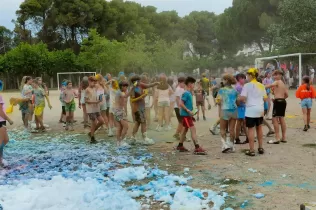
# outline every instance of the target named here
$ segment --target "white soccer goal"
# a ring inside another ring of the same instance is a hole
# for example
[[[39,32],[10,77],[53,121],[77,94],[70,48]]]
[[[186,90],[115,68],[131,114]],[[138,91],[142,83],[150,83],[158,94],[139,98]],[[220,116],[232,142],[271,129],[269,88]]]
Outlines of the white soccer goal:
[[[316,53],[297,53],[293,54],[281,55],[268,57],[256,58],[255,61],[255,67],[258,68],[259,68],[259,62],[264,61],[270,60],[274,60],[282,58],[293,57],[298,57],[299,76],[299,85],[303,84],[302,83],[302,79],[303,75],[302,76],[303,71],[302,64],[302,56],[307,55],[316,55]]]
[[[84,76],[96,76],[96,72],[60,72],[62,73],[57,73],[57,80],[58,90],[60,89],[60,85],[62,80],[66,79],[72,81],[72,82],[75,88],[77,86],[79,87],[81,80]]]

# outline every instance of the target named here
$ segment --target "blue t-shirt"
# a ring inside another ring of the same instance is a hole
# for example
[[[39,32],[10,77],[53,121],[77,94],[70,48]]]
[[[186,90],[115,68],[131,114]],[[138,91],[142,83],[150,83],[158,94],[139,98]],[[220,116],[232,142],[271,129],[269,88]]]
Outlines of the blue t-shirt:
[[[234,88],[230,87],[224,87],[219,90],[218,95],[217,97],[219,98],[221,102],[221,106],[222,110],[230,110],[235,109],[237,108],[236,101],[238,97],[238,93]]]
[[[185,91],[182,95],[181,99],[187,109],[191,111],[193,110],[193,97],[190,91]],[[181,108],[180,111],[180,116],[190,116],[190,114],[188,112]]]

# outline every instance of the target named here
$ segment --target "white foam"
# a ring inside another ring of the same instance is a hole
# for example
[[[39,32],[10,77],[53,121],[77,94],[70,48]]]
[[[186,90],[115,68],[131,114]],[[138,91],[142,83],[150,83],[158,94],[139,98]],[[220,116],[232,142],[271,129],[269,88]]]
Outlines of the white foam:
[[[25,183],[14,186],[4,185],[0,186],[0,193],[1,203],[4,210],[21,210],[21,206],[25,210],[83,210],[92,209],[115,210],[137,210],[141,209],[141,205],[137,201],[133,200],[123,188],[114,182],[100,183],[95,180],[91,179],[75,181],[58,176],[49,181],[34,179],[30,180],[27,184]]]

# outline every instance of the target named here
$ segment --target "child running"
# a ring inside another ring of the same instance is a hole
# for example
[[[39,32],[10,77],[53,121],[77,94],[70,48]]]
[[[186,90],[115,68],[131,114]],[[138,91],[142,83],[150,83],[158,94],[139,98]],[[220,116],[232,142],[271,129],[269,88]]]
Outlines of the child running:
[[[76,95],[75,91],[72,88],[72,83],[71,81],[67,81],[65,90],[63,92],[63,100],[65,104],[66,118],[66,125],[65,129],[68,130],[69,130],[69,126],[71,131],[75,130],[74,129],[73,126],[74,112],[76,108],[76,105],[74,99]]]
[[[300,99],[301,99],[301,106],[303,114],[304,126],[303,132],[304,131],[308,131],[309,128],[310,130],[310,119],[312,104],[312,99],[316,97],[316,92],[310,81],[310,77],[306,76],[304,77],[303,78],[303,84],[297,89],[296,93],[296,97]]]
[[[267,88],[273,88],[274,98],[273,103],[272,122],[273,120],[274,129],[276,134],[276,138],[275,140],[271,140],[267,143],[269,144],[279,144],[280,142],[285,143],[287,143],[286,136],[286,125],[284,117],[285,117],[286,106],[287,106],[286,98],[288,98],[288,90],[282,80],[283,75],[283,71],[279,70],[275,70],[273,74],[274,80],[272,84],[264,86]],[[280,138],[279,129],[279,121],[281,125],[282,135],[282,139]]]
[[[124,109],[125,103],[125,99],[129,97],[129,95],[133,90],[132,88],[127,95],[126,93],[127,91],[128,83],[125,81],[121,81],[119,84],[119,89],[116,93],[115,98],[115,102],[113,108],[113,112],[116,128],[117,146],[124,146],[128,144],[121,142],[124,140],[128,130],[128,121],[127,121]]]
[[[104,123],[104,122],[103,118],[100,113],[100,104],[102,101],[102,99],[100,100],[97,94],[97,90],[95,87],[97,80],[94,76],[90,76],[88,80],[89,81],[89,85],[86,89],[86,93],[85,97],[86,107],[87,113],[91,121],[91,126],[89,134],[88,134],[90,138],[90,143],[93,144],[97,143],[97,142],[94,135],[95,131],[99,129]]]
[[[50,101],[45,90],[41,87],[42,82],[42,78],[39,77],[34,80],[34,88],[33,93],[35,97],[35,108],[34,110],[36,127],[35,130],[37,131],[41,130],[43,132],[46,130],[43,123],[43,116],[45,105],[45,98],[46,98],[48,105],[49,108],[52,109],[52,107],[50,103]]]
[[[206,151],[199,145],[197,139],[196,128],[194,125],[194,120],[193,115],[194,117],[195,113],[193,113],[193,97],[192,93],[194,90],[194,85],[196,81],[195,79],[191,77],[187,77],[186,81],[185,79],[185,84],[187,88],[187,90],[182,94],[180,104],[180,115],[183,119],[183,125],[184,129],[183,129],[180,137],[180,141],[176,149],[180,152],[188,152],[189,150],[185,148],[183,144],[186,138],[186,135],[189,129],[190,129],[192,139],[195,147],[194,154],[199,155],[206,155]]]
[[[131,101],[133,104],[132,108],[133,108],[132,112],[134,113],[135,117],[135,122],[133,130],[131,140],[133,141],[130,143],[135,144],[136,142],[136,138],[135,136],[138,131],[138,130],[141,125],[141,131],[143,140],[143,144],[147,145],[151,145],[155,142],[147,136],[146,120],[145,111],[145,102],[144,98],[146,97],[148,93],[143,90],[148,88],[156,86],[160,84],[161,83],[157,82],[149,84],[145,84],[140,82],[140,78],[137,74],[131,78],[131,83],[135,86],[133,90],[132,92],[131,90]]]
[[[3,156],[4,148],[8,142],[9,140],[9,139],[6,127],[6,121],[8,121],[12,126],[13,122],[6,114],[5,110],[5,106],[4,101],[2,95],[0,95],[0,169],[1,169],[5,166],[3,162]],[[2,81],[0,81],[1,85],[2,83]],[[3,85],[0,86],[3,87]],[[0,91],[2,91],[1,89]]]
[[[236,80],[233,76],[229,74],[225,74],[222,79],[224,84],[224,87],[220,89],[217,96],[217,100],[220,104],[221,105],[220,126],[221,134],[222,148],[222,152],[225,153],[229,151],[234,152],[235,148],[234,149],[235,130],[236,120],[238,116],[237,105],[238,92],[231,85],[236,84]],[[226,129],[228,125],[229,129],[230,137],[226,137]]]

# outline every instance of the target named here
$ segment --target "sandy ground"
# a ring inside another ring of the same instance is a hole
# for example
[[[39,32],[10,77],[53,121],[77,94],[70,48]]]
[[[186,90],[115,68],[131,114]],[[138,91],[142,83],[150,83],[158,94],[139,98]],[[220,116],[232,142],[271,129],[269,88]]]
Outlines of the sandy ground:
[[[172,138],[173,131],[169,131],[157,132],[152,129],[148,131],[149,136],[155,140],[157,144],[148,148],[154,153],[154,162],[163,168],[176,174],[183,174],[183,168],[190,168],[190,174],[194,178],[189,185],[203,189],[210,189],[228,192],[232,197],[228,199],[229,207],[233,205],[235,209],[239,209],[244,201],[247,200],[245,209],[274,209],[283,210],[287,209],[291,210],[299,209],[300,204],[306,202],[316,201],[316,139],[315,132],[316,112],[312,112],[312,120],[311,129],[307,132],[302,132],[303,124],[299,100],[295,99],[293,90],[291,91],[288,103],[286,122],[287,122],[287,144],[273,145],[267,145],[266,142],[272,138],[264,138],[266,154],[254,157],[248,157],[243,154],[243,151],[248,148],[247,145],[237,146],[235,154],[222,154],[221,149],[219,136],[214,136],[209,133],[208,129],[215,121],[217,117],[217,108],[213,107],[211,111],[207,111],[207,122],[201,121],[196,123],[200,143],[208,152],[208,156],[196,156],[191,153],[181,154],[175,152],[173,148],[177,143],[167,145],[166,140]],[[58,123],[61,110],[60,103],[58,99],[59,95],[58,91],[51,91],[50,96],[53,108],[51,111],[46,107],[44,119],[46,124],[50,125],[52,135],[57,132],[66,132],[62,129],[62,125]],[[15,124],[7,127],[10,129],[17,128],[22,128],[21,116],[17,106],[14,111],[10,116]],[[80,123],[82,120],[82,113],[80,109],[76,109],[75,117],[78,122],[75,128],[77,133],[83,133],[87,132]],[[19,97],[19,93],[15,92],[2,93],[7,105],[10,97]],[[266,196],[261,199],[256,199],[252,195],[256,193],[262,193]],[[186,147],[193,149],[193,143],[187,142]],[[176,119],[173,117],[173,127],[176,127]],[[152,123],[152,128],[156,127],[157,123]],[[98,135],[105,135],[103,130]],[[252,172],[247,169],[253,169],[258,171]],[[106,138],[114,142],[114,138]],[[152,209],[159,209],[158,205]],[[228,185],[224,188],[221,188],[222,185]]]

